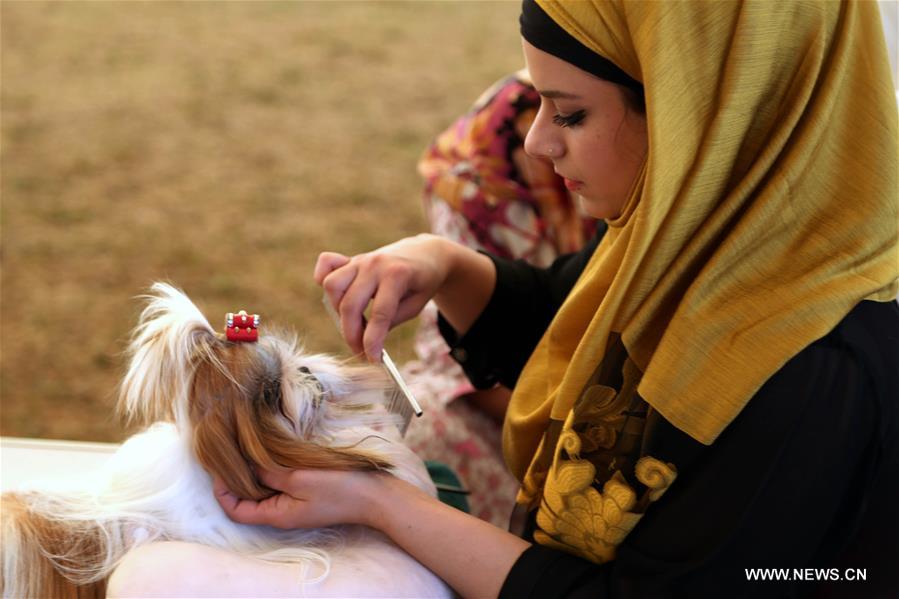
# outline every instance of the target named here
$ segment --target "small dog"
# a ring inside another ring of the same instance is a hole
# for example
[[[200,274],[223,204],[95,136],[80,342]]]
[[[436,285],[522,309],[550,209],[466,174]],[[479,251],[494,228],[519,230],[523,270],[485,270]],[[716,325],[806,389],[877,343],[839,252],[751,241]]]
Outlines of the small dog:
[[[395,556],[399,550],[383,535],[367,528],[346,526],[317,530],[285,530],[234,523],[228,519],[213,497],[212,476],[218,476],[240,497],[260,499],[274,494],[255,477],[254,467],[387,471],[433,494],[437,494],[420,459],[401,443],[383,403],[389,381],[377,367],[347,365],[325,355],[305,355],[291,335],[262,335],[256,343],[234,343],[218,336],[196,306],[179,290],[157,282],[130,344],[130,366],[121,386],[119,408],[128,419],[150,427],[126,441],[101,471],[90,478],[6,493],[2,497],[3,596],[8,597],[104,597],[109,576],[128,551],[155,540],[187,541],[224,549],[263,560],[297,564],[297,591],[326,577],[334,560],[353,560],[353,546],[363,538],[370,551],[373,541]],[[451,596],[444,582],[401,551],[401,570],[388,573],[391,579],[406,581],[409,596]]]

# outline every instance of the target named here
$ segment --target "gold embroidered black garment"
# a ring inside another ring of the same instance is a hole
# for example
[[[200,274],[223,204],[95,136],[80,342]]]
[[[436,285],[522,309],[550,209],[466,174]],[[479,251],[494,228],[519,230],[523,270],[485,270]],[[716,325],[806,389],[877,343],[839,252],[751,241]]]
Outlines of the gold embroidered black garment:
[[[864,592],[874,596],[895,596],[899,586],[899,572],[891,565],[899,551],[899,523],[895,509],[899,479],[887,474],[899,471],[899,374],[893,366],[899,362],[899,309],[896,305],[862,301],[830,334],[808,347],[775,374],[713,446],[704,446],[678,430],[628,390],[639,375],[617,349],[615,365],[620,381],[599,370],[591,380],[606,380],[619,394],[587,386],[569,429],[577,435],[563,452],[543,454],[543,470],[548,473],[556,456],[564,490],[579,489],[562,497],[535,494],[525,537],[537,543],[520,557],[505,581],[501,596],[542,598],[576,596],[602,597],[608,590],[620,597],[683,596],[786,596],[815,589],[815,582],[760,583],[747,580],[744,569],[759,567],[804,568],[868,568]],[[458,339],[444,322],[441,328],[451,346],[465,348],[463,366],[471,379],[484,388],[498,382],[512,386],[531,348],[585,259],[576,253],[541,271],[519,262],[496,259],[497,287],[489,305],[464,339]],[[636,475],[641,458],[651,458],[677,474],[663,495]],[[552,530],[539,527],[539,508],[565,513]],[[564,433],[564,422],[552,421],[548,434],[550,448]],[[604,532],[594,515],[614,520],[616,507],[623,516]],[[615,540],[614,559],[601,564]],[[862,587],[842,585],[838,589],[852,594]],[[585,487],[585,470],[593,480]],[[591,253],[595,240],[581,254]]]
[[[542,446],[551,456],[541,457],[539,462],[547,465],[546,470],[538,472],[533,487],[523,489],[518,502],[537,506],[535,540],[542,545],[567,551],[596,563],[602,563],[613,559],[617,547],[642,517],[650,503],[661,497],[676,477],[676,466],[643,453],[643,441],[649,407],[636,393],[641,373],[628,357],[620,338],[616,337],[606,357],[581,394],[565,422],[560,427],[552,426],[553,432]]]

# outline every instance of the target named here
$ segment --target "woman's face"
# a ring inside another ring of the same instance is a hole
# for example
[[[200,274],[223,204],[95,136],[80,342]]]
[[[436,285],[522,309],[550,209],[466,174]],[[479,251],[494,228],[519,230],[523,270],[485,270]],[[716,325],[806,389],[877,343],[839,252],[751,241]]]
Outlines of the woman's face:
[[[523,41],[525,59],[533,82],[541,97],[541,106],[525,141],[525,151],[535,157],[549,159],[569,190],[581,197],[585,211],[595,218],[613,219],[621,214],[634,181],[646,155],[648,143],[645,115],[629,105],[625,90],[617,85],[596,77]]]

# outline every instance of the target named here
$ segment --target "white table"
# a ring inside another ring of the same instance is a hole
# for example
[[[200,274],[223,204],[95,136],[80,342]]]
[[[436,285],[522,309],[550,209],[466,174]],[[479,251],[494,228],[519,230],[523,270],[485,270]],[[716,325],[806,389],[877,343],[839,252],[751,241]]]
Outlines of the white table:
[[[25,481],[39,479],[53,479],[91,472],[102,466],[119,445],[112,443],[102,443],[7,437],[0,437],[0,491],[11,490]]]

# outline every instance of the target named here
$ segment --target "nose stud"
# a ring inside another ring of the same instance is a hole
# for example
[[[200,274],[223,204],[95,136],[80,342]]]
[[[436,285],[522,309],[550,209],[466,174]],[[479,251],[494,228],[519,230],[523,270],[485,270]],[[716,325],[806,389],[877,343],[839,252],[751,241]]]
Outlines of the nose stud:
[[[554,148],[550,147],[546,149],[546,153],[548,156],[552,156],[554,152]]]

